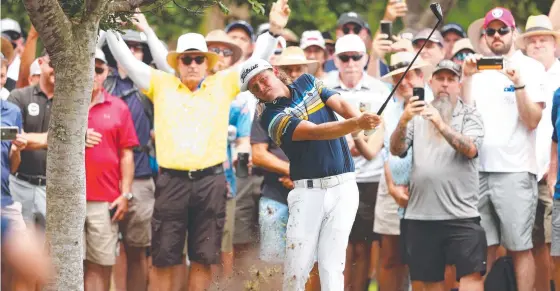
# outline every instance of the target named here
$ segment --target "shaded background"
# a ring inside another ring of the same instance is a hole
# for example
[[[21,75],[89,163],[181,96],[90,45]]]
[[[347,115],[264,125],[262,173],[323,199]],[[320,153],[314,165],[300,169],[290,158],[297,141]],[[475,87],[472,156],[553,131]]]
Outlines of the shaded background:
[[[267,21],[268,13],[273,0],[258,0],[266,9],[266,14],[260,14],[253,10],[249,2],[254,0],[231,0],[221,1],[229,8],[229,14],[224,14],[217,5],[211,8],[200,9],[200,0],[175,0],[158,7],[148,7],[143,10],[150,24],[155,30],[158,36],[169,45],[169,49],[174,49],[179,35],[189,32],[199,32],[203,34],[213,29],[223,28],[228,22],[237,19],[248,20],[256,30],[258,25]],[[367,20],[374,31],[379,27],[379,21],[383,15],[387,0],[290,0],[290,6],[293,11],[287,27],[300,36],[303,31],[313,29],[334,33],[337,17],[344,12],[354,11],[359,13]],[[444,10],[444,23],[455,22],[460,24],[466,29],[471,22],[484,16],[487,11],[496,6],[501,6],[511,9],[515,17],[519,27],[524,28],[526,20],[530,15],[547,14],[554,0],[438,0]],[[405,27],[410,27],[416,29],[433,26],[436,20],[429,10],[428,5],[434,1],[422,0],[407,0],[409,11],[408,15],[403,19],[399,19],[394,25],[395,32]],[[9,17],[17,20],[25,31],[29,30],[30,22],[21,0],[1,0],[1,18]],[[82,0],[65,0],[65,2],[78,1]],[[38,50],[42,49],[40,43]]]

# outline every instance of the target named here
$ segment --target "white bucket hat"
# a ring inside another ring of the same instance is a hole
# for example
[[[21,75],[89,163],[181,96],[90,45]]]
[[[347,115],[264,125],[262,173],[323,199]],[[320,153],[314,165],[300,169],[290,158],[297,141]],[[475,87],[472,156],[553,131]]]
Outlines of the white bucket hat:
[[[205,38],[201,34],[195,33],[188,33],[180,36],[177,42],[177,47],[176,51],[170,51],[167,55],[167,61],[171,68],[176,69],[177,67],[177,60],[178,56],[185,54],[203,54],[207,58],[208,64],[208,68],[213,68],[219,59],[218,55],[212,52],[209,52],[207,46]]]
[[[516,46],[521,49],[525,49],[526,45],[525,38],[536,35],[550,35],[554,37],[556,41],[556,43],[560,45],[560,32],[554,30],[551,22],[548,16],[544,15],[538,15],[536,16],[529,16],[526,25],[525,32],[519,36],[516,40]]]
[[[253,77],[266,70],[272,70],[273,68],[271,64],[264,60],[259,58],[250,58],[242,64],[240,76],[241,89],[240,87],[241,92],[248,90],[248,84]]]

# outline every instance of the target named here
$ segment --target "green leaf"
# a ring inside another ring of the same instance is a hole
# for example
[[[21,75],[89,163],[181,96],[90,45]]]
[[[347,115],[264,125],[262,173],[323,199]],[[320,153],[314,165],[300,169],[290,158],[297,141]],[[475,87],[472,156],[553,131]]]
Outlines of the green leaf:
[[[228,15],[229,13],[230,12],[228,7],[221,2],[223,1],[217,1],[217,5],[218,4],[220,9],[224,14]]]

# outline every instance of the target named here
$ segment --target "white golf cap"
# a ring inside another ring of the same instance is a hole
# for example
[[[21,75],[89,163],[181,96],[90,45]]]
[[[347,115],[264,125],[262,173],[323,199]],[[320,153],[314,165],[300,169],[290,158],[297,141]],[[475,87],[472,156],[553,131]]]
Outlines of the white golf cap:
[[[303,32],[301,39],[300,47],[305,50],[307,48],[311,46],[317,46],[323,49],[326,49],[325,41],[320,31],[316,30],[311,30],[313,31],[307,31]]]
[[[240,87],[241,92],[248,90],[248,84],[253,77],[266,70],[273,68],[271,64],[264,60],[259,58],[250,58],[242,64],[240,75],[241,89]]]
[[[363,41],[358,35],[352,34],[347,34],[337,40],[335,46],[335,55],[336,55],[347,52],[359,52],[366,53],[366,49],[365,45]]]
[[[0,28],[1,32],[9,31],[13,31],[19,33],[21,36],[22,31],[19,23],[16,21],[12,19],[8,18],[5,18],[0,20]]]
[[[41,71],[39,63],[38,58],[34,60],[30,67],[30,76],[40,75],[41,73]]]
[[[97,48],[96,47],[95,55],[95,59],[97,59],[105,63],[107,63],[107,61],[105,55],[101,49]]]

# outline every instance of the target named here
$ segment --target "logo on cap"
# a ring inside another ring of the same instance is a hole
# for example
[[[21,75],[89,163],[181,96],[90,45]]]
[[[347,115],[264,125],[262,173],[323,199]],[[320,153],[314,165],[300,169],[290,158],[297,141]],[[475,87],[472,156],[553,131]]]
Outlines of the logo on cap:
[[[357,18],[358,17],[357,13],[353,12],[349,12],[347,15],[349,16],[347,17],[352,17]]]
[[[241,75],[242,83],[245,83],[245,79],[249,73],[258,68],[258,64],[256,64],[244,70]]]
[[[498,8],[494,9],[492,12],[492,16],[495,18],[500,18],[503,14],[503,10]]]

